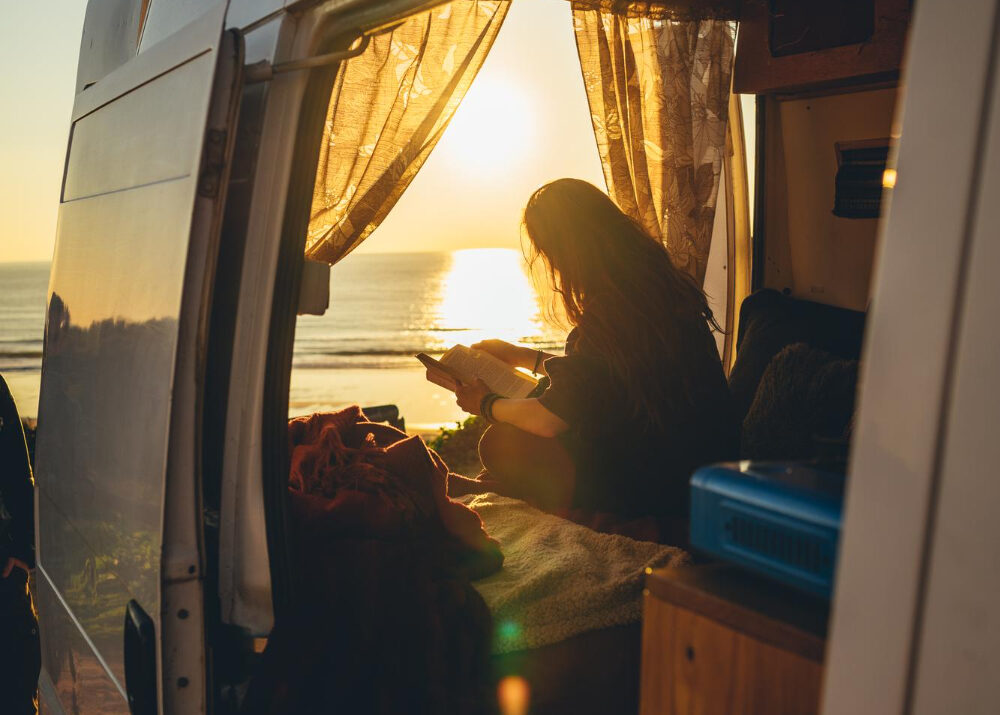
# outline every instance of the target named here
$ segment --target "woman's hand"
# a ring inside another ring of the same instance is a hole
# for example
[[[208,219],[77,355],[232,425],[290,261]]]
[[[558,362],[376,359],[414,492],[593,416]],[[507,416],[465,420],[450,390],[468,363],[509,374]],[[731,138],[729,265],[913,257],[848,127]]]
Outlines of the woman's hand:
[[[530,352],[532,361],[535,351],[522,347],[514,345],[505,341],[497,339],[490,339],[475,343],[471,346],[472,348],[489,354],[514,367],[532,367],[524,365],[525,356]]]
[[[458,406],[466,412],[475,415],[480,415],[480,406],[484,397],[492,391],[483,380],[477,379],[475,383],[471,384],[458,383],[455,392]]]

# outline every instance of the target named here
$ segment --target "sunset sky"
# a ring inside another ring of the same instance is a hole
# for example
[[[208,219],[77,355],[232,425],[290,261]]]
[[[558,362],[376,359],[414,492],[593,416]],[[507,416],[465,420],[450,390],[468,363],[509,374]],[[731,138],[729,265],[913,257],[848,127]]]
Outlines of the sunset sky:
[[[499,37],[470,91],[438,146],[392,213],[360,251],[445,250],[474,247],[519,247],[519,215],[529,194],[542,183],[563,176],[573,176],[604,185],[593,136],[570,21],[570,3],[565,0],[524,0],[513,3]],[[85,0],[56,0],[48,2],[9,2],[0,9],[0,61],[8,70],[0,74],[0,95],[4,109],[0,114],[0,261],[45,261],[52,258],[59,188],[68,133]]]
[[[513,2],[501,31],[480,72],[452,122],[420,173],[380,228],[360,250],[383,251],[451,249],[459,247],[518,247],[521,212],[532,191],[547,181],[566,176],[581,178],[605,187],[593,133],[571,24],[570,3],[565,0],[521,0]]]
[[[0,74],[0,236],[0,261],[49,261],[53,249],[59,192],[73,100],[76,71],[86,0],[48,0],[44,2],[18,0],[0,5],[0,66],[6,68]]]

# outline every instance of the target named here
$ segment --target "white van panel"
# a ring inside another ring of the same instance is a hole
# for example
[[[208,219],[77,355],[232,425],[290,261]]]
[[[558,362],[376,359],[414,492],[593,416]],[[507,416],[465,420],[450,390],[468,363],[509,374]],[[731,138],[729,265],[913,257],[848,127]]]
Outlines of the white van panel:
[[[256,635],[267,635],[273,624],[271,577],[263,500],[262,449],[262,419],[267,349],[276,267],[300,107],[309,74],[303,72],[282,73],[269,82],[246,238],[237,321],[234,330],[221,495],[219,581],[222,620]],[[294,18],[284,14],[252,31],[246,38],[248,62],[263,57],[275,63],[308,57],[319,53],[323,33],[334,27],[345,35],[363,23],[377,25],[429,7],[442,0],[399,0],[377,3],[360,0],[329,0]],[[244,15],[237,2],[228,19],[236,25],[254,15]]]
[[[177,322],[186,253],[190,214],[182,208],[192,195],[195,176],[180,180],[66,203],[60,208],[58,237],[50,289],[37,448],[39,570],[63,599],[96,650],[102,654],[118,686],[124,690],[121,625],[126,604],[133,597],[156,621],[162,528],[162,500]]]
[[[189,92],[200,97],[211,86],[215,56],[206,52],[154,82],[141,86],[105,108],[81,119],[73,127],[72,148],[66,168],[63,197],[66,202],[128,188],[178,179],[197,171],[199,157],[174,150],[179,146],[190,146],[198,142],[205,128],[198,113],[190,111],[189,101],[175,101]],[[143,126],[143,132],[122,132],[130,126]]]
[[[150,0],[148,12],[143,26],[138,48],[139,53],[146,51],[198,18],[206,12],[210,5],[202,0]]]
[[[234,0],[231,4],[227,16],[227,27],[243,30],[250,34],[249,26],[256,24],[266,18],[277,20],[281,17],[281,9],[295,0]]]
[[[221,617],[225,622],[242,627],[254,635],[267,635],[273,624],[270,565],[266,529],[261,458],[261,435],[267,342],[280,235],[300,105],[308,77],[304,72],[293,72],[276,76],[267,87],[268,96],[247,231],[238,312],[234,335],[222,478],[219,571]],[[254,45],[258,34],[265,37],[264,46],[274,41],[273,61],[309,56],[314,49],[315,18],[310,14],[297,23],[284,16],[277,29],[274,22],[248,36],[247,45]]]
[[[996,272],[1000,264],[1000,201],[1000,115],[997,111],[1000,83],[994,73],[989,133],[984,147],[975,218],[966,265],[960,318],[956,321],[955,357],[936,504],[932,518],[925,592],[914,681],[913,713],[992,713],[997,711],[997,676],[1000,672],[1000,555],[995,524],[1000,513],[1000,483],[995,474],[1000,461],[1000,442],[997,438],[1000,421],[1000,331],[1000,292]]]
[[[106,668],[94,657],[79,657],[79,654],[92,653],[91,646],[66,608],[62,607],[58,596],[45,578],[36,578],[36,594],[41,629],[44,666],[40,674],[39,683],[40,712],[57,714],[68,713],[99,713],[103,715],[127,715],[129,711],[124,693],[120,690],[116,681],[110,677]]]
[[[81,41],[75,89],[77,94],[107,75],[111,71],[131,60],[136,54],[139,38],[142,3],[135,0],[96,0],[87,4]],[[53,6],[53,12],[59,11]]]
[[[983,93],[992,71],[997,3],[993,0],[924,0],[916,4],[906,64],[896,182],[881,235],[872,308],[869,314],[860,380],[861,389],[824,682],[823,710],[824,714],[907,713],[914,684],[912,665],[931,509],[936,491],[953,334],[972,197],[979,192],[975,182],[985,104]],[[932,687],[953,687],[935,675]]]
[[[165,484],[172,414],[178,410],[174,380],[182,306],[199,185],[199,171],[226,4],[218,2],[171,40],[121,66],[77,97],[50,284],[39,412],[36,475],[39,601],[45,690],[57,693],[66,712],[126,712],[122,626],[127,602],[134,598],[155,624],[158,643],[161,635],[161,555],[174,552],[162,539]],[[198,699],[204,668],[198,668],[189,685]],[[197,621],[199,639],[201,611],[192,606],[189,621]],[[109,694],[110,701],[94,706],[97,693]],[[189,578],[199,578],[195,564]]]

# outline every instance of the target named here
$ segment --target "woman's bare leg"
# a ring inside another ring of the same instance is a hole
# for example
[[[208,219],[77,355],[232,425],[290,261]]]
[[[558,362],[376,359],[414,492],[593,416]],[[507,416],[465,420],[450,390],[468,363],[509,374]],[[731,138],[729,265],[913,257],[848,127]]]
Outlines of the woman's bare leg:
[[[505,495],[525,500],[543,510],[553,512],[564,512],[571,506],[575,482],[575,467],[569,454],[559,439],[539,437],[507,424],[494,424],[485,432],[479,444],[479,454],[486,472],[481,479],[484,487]]]

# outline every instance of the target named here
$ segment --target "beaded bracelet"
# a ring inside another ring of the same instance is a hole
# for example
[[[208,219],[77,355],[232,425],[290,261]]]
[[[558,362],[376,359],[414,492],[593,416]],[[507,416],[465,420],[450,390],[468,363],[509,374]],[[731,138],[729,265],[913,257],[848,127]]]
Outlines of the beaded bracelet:
[[[498,421],[495,417],[493,411],[496,403],[501,399],[503,399],[503,395],[495,395],[487,404],[487,409],[489,421],[494,423]]]
[[[493,392],[490,392],[484,395],[480,403],[480,413],[482,417],[491,423],[495,422],[492,412],[493,404],[499,399],[501,399],[501,395]]]

